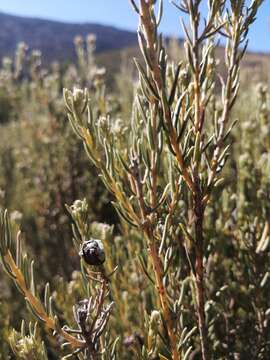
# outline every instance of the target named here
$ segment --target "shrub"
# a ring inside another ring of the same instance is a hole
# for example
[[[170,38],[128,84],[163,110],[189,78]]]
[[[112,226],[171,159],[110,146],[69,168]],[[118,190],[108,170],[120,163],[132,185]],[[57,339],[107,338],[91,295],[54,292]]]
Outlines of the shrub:
[[[121,221],[121,227],[114,231],[112,226],[90,221],[87,200],[77,200],[67,208],[72,220],[73,241],[76,251],[81,257],[81,272],[73,272],[73,279],[68,283],[58,277],[54,279],[56,291],[52,293],[47,283],[41,300],[34,278],[34,266],[22,249],[20,232],[15,240],[15,224],[10,222],[6,211],[1,214],[1,255],[3,267],[23,294],[32,312],[54,336],[47,339],[48,348],[62,354],[53,339],[66,350],[64,358],[76,356],[80,359],[131,359],[239,359],[249,357],[253,359],[267,359],[270,352],[268,295],[269,291],[267,264],[269,260],[269,205],[268,182],[269,153],[267,120],[269,113],[268,89],[261,85],[257,90],[260,102],[257,114],[242,114],[246,110],[236,105],[235,111],[242,119],[239,130],[234,130],[233,111],[239,91],[240,62],[245,52],[248,29],[255,19],[261,1],[253,1],[248,7],[244,0],[232,0],[229,4],[222,0],[209,1],[208,18],[202,23],[201,1],[190,0],[175,4],[178,9],[189,15],[189,28],[184,21],[186,60],[178,64],[169,62],[163,40],[157,31],[162,15],[162,0],[156,16],[154,0],[140,0],[139,5],[133,0],[132,5],[140,20],[138,34],[144,65],[135,60],[139,75],[130,124],[120,121],[116,115],[106,109],[100,111],[98,99],[86,89],[64,90],[64,98],[71,127],[83,144],[87,154],[99,173],[104,184],[114,198],[113,203]],[[31,351],[36,355],[43,345],[31,326],[29,336],[21,335],[22,344],[33,338]],[[225,39],[224,62],[218,64],[215,57],[216,39],[220,34]],[[260,121],[260,136],[254,136],[254,117]]]

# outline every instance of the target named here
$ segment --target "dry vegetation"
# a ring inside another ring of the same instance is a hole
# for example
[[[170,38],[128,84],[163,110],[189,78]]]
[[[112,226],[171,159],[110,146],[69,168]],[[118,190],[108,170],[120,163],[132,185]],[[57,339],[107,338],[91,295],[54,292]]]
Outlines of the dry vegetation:
[[[139,36],[140,50],[136,47],[95,56],[95,36],[75,39],[76,62],[68,65],[54,64],[46,68],[42,64],[42,55],[38,52],[27,53],[24,45],[20,44],[13,60],[4,57],[0,73],[0,205],[1,209],[0,234],[1,273],[0,312],[0,359],[45,360],[67,359],[224,360],[267,360],[270,356],[269,260],[270,222],[270,122],[269,56],[247,53],[242,60],[242,50],[248,35],[245,30],[252,24],[261,1],[231,0],[227,14],[224,0],[210,0],[209,18],[203,31],[199,26],[200,0],[181,1],[181,10],[190,14],[190,29],[184,46],[173,39],[168,43],[156,35],[162,8],[153,12],[153,0],[131,1],[139,19]],[[215,37],[218,33],[225,37],[226,48],[216,47]],[[136,56],[135,67],[129,60]]]

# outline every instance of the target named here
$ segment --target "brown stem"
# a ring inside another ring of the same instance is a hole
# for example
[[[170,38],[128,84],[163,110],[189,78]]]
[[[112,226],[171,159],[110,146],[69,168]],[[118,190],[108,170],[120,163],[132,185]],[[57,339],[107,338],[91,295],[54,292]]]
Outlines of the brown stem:
[[[170,315],[170,311],[166,291],[162,281],[163,277],[162,270],[162,266],[161,261],[157,249],[156,241],[154,237],[150,218],[147,217],[145,204],[143,196],[143,186],[141,180],[140,172],[138,168],[134,168],[135,171],[132,174],[133,180],[135,185],[136,193],[141,213],[142,223],[143,224],[142,228],[145,234],[148,241],[149,249],[155,276],[155,282],[161,305],[162,312],[170,341],[170,344],[172,355],[173,360],[180,360],[181,358],[177,350],[177,344],[176,337],[173,326],[173,322]],[[156,182],[157,178],[155,157],[152,157],[151,172],[152,176],[151,183],[151,205],[153,206],[156,202]],[[156,113],[154,110],[152,121],[152,125],[155,126],[155,119]]]
[[[143,27],[148,50],[149,52],[149,56],[152,67],[151,71],[153,79],[159,94],[160,98],[160,103],[162,107],[167,127],[168,127],[169,135],[174,152],[175,152],[177,161],[181,170],[186,183],[193,192],[194,188],[191,177],[184,163],[183,156],[181,150],[177,141],[177,137],[176,132],[172,125],[171,112],[168,102],[158,61],[158,59],[155,47],[154,31],[153,24],[151,17],[151,8],[152,4],[148,3],[144,0],[141,0],[141,10],[140,17],[141,23]]]
[[[153,264],[157,288],[159,295],[164,318],[170,340],[172,354],[173,360],[180,360],[181,356],[178,354],[176,336],[174,330],[173,322],[171,318],[170,313],[166,291],[163,284],[162,277],[162,266],[159,255],[157,249],[156,243],[154,238],[149,241],[150,243],[150,252]],[[151,119],[151,123],[154,135],[154,143],[155,149],[151,153],[151,194],[150,201],[152,208],[155,208],[157,201],[157,163],[156,159],[157,149],[157,120],[156,122],[158,103],[152,104]]]
[[[162,266],[160,258],[158,254],[155,238],[154,239],[149,221],[146,216],[145,209],[144,201],[142,195],[142,188],[137,179],[133,178],[136,183],[137,194],[139,201],[142,216],[143,224],[144,224],[143,229],[146,236],[148,240],[150,255],[152,261],[155,278],[156,289],[157,289],[161,305],[162,312],[170,341],[170,345],[172,354],[172,360],[181,360],[181,357],[177,350],[177,345],[176,336],[174,331],[172,317],[171,319],[167,295],[162,279]],[[156,197],[152,194],[153,199]]]
[[[9,250],[8,253],[4,256],[4,260],[9,266],[11,271],[15,277],[15,281],[18,285],[24,295],[25,299],[27,299],[35,311],[44,322],[47,328],[57,331],[67,342],[69,342],[71,347],[76,349],[85,347],[85,341],[77,339],[77,338],[72,336],[62,329],[58,329],[55,324],[54,320],[48,316],[43,306],[38,298],[28,289],[23,275],[21,271],[17,266]]]
[[[231,105],[233,85],[233,74],[239,66],[236,62],[237,52],[239,44],[238,39],[234,39],[231,50],[232,54],[230,60],[230,64],[228,65],[227,74],[227,79],[225,89],[226,98],[224,99],[223,110],[220,120],[220,126],[219,130],[218,139],[211,164],[211,169],[208,181],[208,184],[211,185],[216,177],[218,165],[218,159],[222,150],[224,143],[224,133],[226,128],[227,122],[228,124],[231,109]],[[205,206],[209,200],[212,190],[211,188],[205,196],[203,200]]]
[[[167,329],[170,340],[171,345],[172,357],[173,360],[181,360],[181,356],[177,349],[177,345],[176,336],[174,330],[173,322],[171,317],[166,291],[162,281],[162,277],[161,262],[158,253],[155,241],[151,240],[149,248],[153,264],[154,274],[155,272],[156,287],[158,292],[162,310],[164,319]]]
[[[207,333],[205,321],[205,312],[204,275],[203,257],[204,251],[203,223],[204,213],[199,175],[199,168],[200,164],[196,162],[194,167],[193,174],[195,188],[194,197],[194,206],[195,230],[195,253],[196,257],[195,264],[195,278],[196,300],[198,324],[199,329],[202,357],[203,360],[209,360],[207,338]],[[199,40],[198,34],[199,20],[199,4],[195,2],[194,9],[195,16],[191,15],[191,19],[193,34],[193,58],[195,71],[194,72],[194,86],[195,108],[195,124],[194,131],[196,136],[198,132],[202,135],[202,117],[200,79],[200,63]]]
[[[203,254],[204,241],[203,230],[203,225],[204,209],[202,205],[201,196],[197,193],[194,200],[195,229],[195,253],[196,257],[195,264],[195,281],[197,314],[199,330],[202,355],[203,360],[209,360],[209,354],[207,336],[207,332],[205,320],[205,305],[204,282],[204,277]]]

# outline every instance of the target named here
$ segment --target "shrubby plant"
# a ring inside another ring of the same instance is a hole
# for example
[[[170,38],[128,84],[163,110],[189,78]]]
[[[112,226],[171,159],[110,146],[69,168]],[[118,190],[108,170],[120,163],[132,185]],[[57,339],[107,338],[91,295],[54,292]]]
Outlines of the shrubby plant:
[[[87,193],[88,199],[92,198],[89,210],[92,219],[108,219],[113,222],[115,218],[113,211],[108,205],[108,194],[103,189],[92,168],[87,169],[87,158],[82,147],[78,147],[79,141],[72,136],[72,131],[65,118],[64,107],[62,99],[62,84],[69,86],[75,83],[79,86],[85,85],[83,75],[79,75],[78,65],[72,64],[65,68],[57,64],[52,64],[48,70],[42,65],[40,52],[34,51],[30,53],[26,52],[26,45],[18,45],[18,49],[14,60],[4,58],[0,73],[0,85],[12,105],[12,112],[5,113],[5,122],[1,125],[0,164],[0,204],[2,208],[8,207],[11,212],[11,218],[21,225],[22,230],[33,241],[27,242],[27,251],[35,256],[39,256],[39,264],[37,276],[43,279],[45,285],[46,280],[57,274],[68,278],[76,265],[77,257],[75,253],[66,242],[58,243],[58,237],[65,239],[71,237],[68,213],[65,209],[65,203],[70,203],[75,199]],[[19,319],[16,315],[20,313],[23,318],[27,318],[22,302],[16,296],[17,290],[9,284],[2,288],[2,278],[0,299],[4,304],[3,311],[10,314],[3,322],[3,332],[6,336],[1,337],[1,350],[7,349],[8,328],[7,330],[8,319],[16,328],[20,326]],[[91,79],[92,83],[90,92],[95,94],[97,101],[97,111],[117,112],[118,105],[115,99],[106,97],[104,73],[96,76],[93,68],[91,74],[87,74],[89,88]],[[83,47],[83,38],[80,43],[82,48],[81,54],[89,59],[94,56],[89,47],[87,53]],[[15,299],[11,306],[8,300],[11,297]],[[59,253],[58,258],[54,257],[55,252]],[[66,261],[68,255],[70,262]]]
[[[51,266],[66,275],[73,269],[74,263],[67,264],[65,260],[66,254],[70,252],[70,248],[64,244],[63,258],[54,261],[52,255],[60,233],[63,238],[71,236],[68,217],[65,211],[65,203],[71,203],[75,198],[80,197],[87,192],[90,200],[93,196],[91,214],[102,214],[108,218],[113,217],[112,211],[107,207],[108,197],[91,169],[84,171],[88,163],[82,147],[78,147],[78,141],[72,135],[72,131],[66,121],[62,99],[62,84],[69,86],[74,83],[84,85],[86,79],[82,76],[87,76],[91,93],[95,93],[97,101],[97,112],[109,112],[114,111],[113,101],[105,101],[105,93],[104,76],[98,75],[98,81],[93,68],[91,74],[80,74],[82,65],[78,68],[74,65],[70,65],[63,74],[59,66],[53,65],[50,73],[42,67],[40,55],[35,51],[29,58],[25,55],[15,59],[8,69],[4,66],[1,71],[3,79],[0,85],[6,88],[10,98],[16,94],[17,110],[16,114],[1,130],[3,137],[0,148],[0,164],[1,172],[0,181],[2,206],[22,213],[22,228],[31,237],[35,237],[35,245],[31,244],[34,254],[38,253],[45,240],[47,245],[43,253],[43,276],[51,277],[46,267],[46,262],[51,261]],[[89,48],[87,54],[83,49],[83,42],[81,38],[81,55],[90,59],[93,55]],[[19,68],[22,74],[18,76],[19,70],[13,71],[13,67],[20,62]]]
[[[36,284],[33,263],[23,250],[21,233],[16,236],[16,222],[10,221],[6,210],[1,212],[1,258],[3,267],[22,293],[33,315],[43,323],[49,334],[45,344],[53,356],[84,359],[240,359],[244,358],[267,359],[270,353],[269,310],[268,304],[269,286],[267,265],[269,261],[269,183],[269,132],[268,128],[269,96],[267,87],[261,85],[247,94],[239,93],[240,62],[246,50],[248,31],[255,18],[262,1],[220,0],[208,1],[208,17],[203,21],[201,10],[204,2],[195,0],[175,2],[176,11],[182,11],[189,18],[189,24],[181,22],[186,35],[184,60],[179,63],[169,62],[163,37],[157,33],[162,16],[162,0],[156,10],[156,0],[131,0],[132,5],[139,18],[138,39],[144,63],[135,59],[139,79],[135,92],[130,121],[125,121],[111,108],[103,91],[94,91],[88,81],[89,72],[96,65],[85,57],[81,39],[75,40],[81,68],[80,75],[86,82],[81,84],[91,89],[81,90],[79,81],[73,90],[64,89],[64,98],[71,127],[81,141],[92,164],[96,167],[105,186],[114,198],[113,203],[122,224],[113,226],[91,221],[90,204],[85,200],[77,200],[66,208],[72,220],[73,243],[77,256],[81,258],[81,270],[74,272],[69,282],[58,276],[41,291]],[[10,337],[13,350],[18,358],[41,356],[47,356],[37,330],[31,324],[26,335],[24,323],[20,334],[13,332]],[[236,102],[237,96],[246,103],[258,99],[257,113],[248,112]],[[219,36],[225,40],[224,61],[218,62],[215,54]],[[233,131],[236,117],[241,121]]]
[[[23,320],[21,328],[21,332],[19,333],[13,330],[10,336],[10,345],[13,351],[17,358],[25,359],[39,359],[46,360],[48,359],[46,350],[43,342],[39,338],[37,332],[37,322],[33,327],[30,322],[29,329],[27,336],[26,333],[25,324]]]

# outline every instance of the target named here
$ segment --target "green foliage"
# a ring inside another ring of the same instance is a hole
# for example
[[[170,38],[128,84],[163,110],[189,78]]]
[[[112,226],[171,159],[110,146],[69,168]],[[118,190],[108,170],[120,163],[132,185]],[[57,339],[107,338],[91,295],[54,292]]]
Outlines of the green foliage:
[[[0,250],[2,267],[25,298],[30,315],[24,317],[30,322],[27,331],[24,321],[19,332],[10,329],[8,316],[0,333],[0,345],[6,358],[13,356],[6,345],[8,337],[13,352],[18,359],[46,359],[46,347],[49,359],[147,359],[151,360],[224,359],[268,359],[270,354],[269,261],[270,222],[269,192],[270,148],[269,136],[270,94],[266,84],[250,84],[240,90],[240,66],[249,27],[255,19],[261,1],[247,2],[243,0],[227,2],[220,0],[209,1],[209,13],[205,23],[201,18],[201,1],[183,1],[175,3],[177,9],[189,14],[190,25],[182,25],[186,34],[185,51],[172,41],[168,50],[174,61],[167,56],[166,44],[158,33],[158,26],[162,16],[162,1],[130,1],[141,19],[138,34],[142,60],[135,60],[139,81],[131,88],[133,74],[118,73],[116,81],[122,99],[105,91],[105,69],[99,69],[94,58],[94,37],[74,40],[79,63],[64,70],[54,65],[46,74],[42,69],[39,52],[32,54],[26,67],[25,46],[20,45],[13,67],[3,67],[10,87],[10,104],[16,96],[15,114],[1,128],[8,137],[0,146],[2,205],[17,211],[1,211]],[[8,288],[0,311],[10,315],[12,325],[19,329],[12,316],[15,298],[13,288]],[[216,38],[219,34],[227,41],[222,60],[216,58]],[[105,209],[109,198],[111,192],[118,219]],[[97,177],[98,173],[108,192],[104,191]],[[64,102],[59,98],[64,85]],[[33,318],[39,320],[39,325],[33,326]],[[64,104],[68,114],[68,121],[64,116]],[[20,313],[23,301],[18,301]],[[42,278],[50,281],[45,285]]]
[[[23,320],[21,327],[21,332],[19,333],[14,330],[11,332],[9,341],[13,352],[16,356],[17,359],[26,360],[48,360],[47,353],[43,343],[40,339],[37,333],[37,322],[33,327],[31,323],[29,325],[29,334],[26,334],[25,324]]]
[[[104,83],[99,73],[97,82],[95,78],[98,68],[89,75],[88,73],[81,75],[81,67],[77,69],[74,65],[70,65],[63,74],[59,66],[54,65],[49,73],[42,68],[40,56],[37,52],[30,54],[30,58],[21,56],[19,50],[14,62],[19,70],[12,72],[12,67],[7,69],[3,67],[2,71],[9,80],[5,86],[9,94],[17,94],[16,114],[1,130],[3,137],[0,147],[0,167],[1,171],[0,182],[2,198],[1,202],[2,206],[17,210],[23,214],[22,221],[22,228],[31,238],[35,238],[35,243],[31,244],[33,252],[38,255],[45,241],[47,250],[43,249],[42,265],[46,278],[50,277],[47,267],[48,263],[54,268],[57,273],[68,274],[73,268],[74,262],[67,263],[64,258],[70,254],[70,249],[65,240],[61,245],[62,249],[57,260],[51,256],[54,252],[59,237],[67,238],[71,236],[68,217],[65,208],[65,203],[69,203],[87,193],[92,205],[91,211],[93,218],[103,218],[113,220],[113,214],[108,205],[108,197],[102,188],[93,168],[89,164],[83,148],[78,145],[78,141],[72,136],[72,132],[65,118],[64,107],[62,100],[62,84],[69,86],[74,83],[85,84],[85,77],[93,82],[91,88],[97,99],[98,106],[96,111],[102,112],[107,103],[104,98],[105,94]],[[108,105],[111,112],[113,105]],[[83,55],[91,57],[92,53]]]

